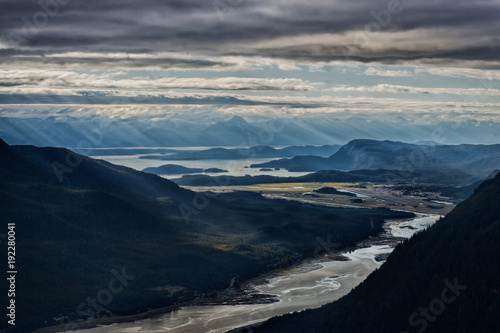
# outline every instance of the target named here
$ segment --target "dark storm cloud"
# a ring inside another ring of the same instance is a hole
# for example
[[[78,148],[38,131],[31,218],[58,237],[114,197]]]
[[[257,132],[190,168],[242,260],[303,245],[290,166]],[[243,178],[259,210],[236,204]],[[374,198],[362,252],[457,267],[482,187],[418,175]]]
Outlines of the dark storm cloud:
[[[107,69],[120,68],[134,68],[139,69],[142,67],[148,67],[153,66],[164,69],[175,68],[179,69],[186,68],[205,68],[218,67],[223,68],[230,65],[219,61],[214,61],[203,59],[195,59],[175,58],[160,56],[153,58],[138,57],[130,58],[125,55],[113,57],[110,59],[105,59],[97,57],[86,57],[85,54],[78,56],[66,56],[50,57],[50,51],[42,49],[38,51],[29,51],[21,50],[2,53],[0,49],[0,63],[12,65],[29,63],[43,65],[53,65],[76,64],[84,65],[89,68],[103,68]],[[131,50],[128,52],[134,52]],[[146,53],[149,51],[143,51]]]
[[[54,52],[119,52],[134,53],[179,52],[217,56],[230,54],[298,59],[310,61],[341,60],[396,62],[402,59],[439,58],[497,61],[500,47],[500,2],[484,0],[475,1],[427,0],[363,0],[359,1],[319,0],[273,1],[237,0],[182,1],[82,0],[0,0],[0,41],[7,50],[0,50],[0,58],[27,53],[43,55]],[[174,60],[160,57],[156,59],[119,59],[127,66],[143,66],[148,65],[206,67],[224,65],[216,61],[196,60]],[[44,61],[64,63],[69,62],[99,63],[99,59],[58,58]],[[315,37],[326,34],[336,36],[329,39]],[[304,35],[304,39],[293,39]]]

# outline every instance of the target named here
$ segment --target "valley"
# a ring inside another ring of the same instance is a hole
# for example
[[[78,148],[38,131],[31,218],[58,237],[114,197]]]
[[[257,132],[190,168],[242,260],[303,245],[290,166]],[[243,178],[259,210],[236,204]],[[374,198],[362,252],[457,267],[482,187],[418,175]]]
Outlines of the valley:
[[[403,220],[386,220],[382,232],[346,249],[333,241],[330,233],[318,236],[312,257],[292,266],[276,270],[243,282],[236,288],[231,280],[225,290],[216,292],[216,296],[201,294],[191,301],[133,316],[111,318],[85,322],[85,326],[104,325],[103,327],[81,330],[82,333],[124,332],[134,329],[157,331],[205,333],[206,332],[224,332],[237,327],[257,324],[271,317],[310,308],[315,308],[340,298],[364,280],[371,272],[380,267],[397,243],[433,224],[438,218],[452,210],[456,204],[447,202],[437,207],[431,200],[450,200],[432,192],[404,193],[397,186],[375,185],[362,185],[358,183],[279,183],[248,186],[199,187],[187,187],[188,189],[204,193],[211,191],[216,199],[219,194],[230,197],[231,193],[241,195],[248,192],[258,193],[269,199],[297,201],[307,205],[352,208],[380,208],[403,209],[417,213],[417,217]],[[322,194],[334,188],[338,190],[339,194]],[[49,333],[58,331],[50,328],[37,333]],[[358,197],[362,202],[352,203]],[[112,323],[122,323],[108,327]],[[248,200],[253,196],[244,196]]]
[[[26,250],[19,258],[29,262],[31,253],[43,252],[45,260],[25,268],[48,283],[34,295],[20,294],[19,299],[46,299],[51,295],[58,295],[42,309],[34,302],[26,308],[25,328],[44,333],[119,323],[126,329],[137,329],[131,321],[141,320],[142,328],[160,329],[178,327],[173,332],[183,332],[185,324],[189,332],[225,331],[240,326],[259,323],[273,316],[320,306],[344,296],[384,262],[397,243],[426,228],[453,209],[463,198],[472,193],[481,178],[493,173],[482,170],[416,170],[403,179],[390,178],[399,171],[381,169],[349,170],[324,170],[312,173],[297,173],[287,170],[247,168],[252,160],[238,159],[178,160],[167,168],[161,160],[140,158],[156,151],[169,154],[176,149],[165,147],[109,150],[93,159],[62,148],[39,148],[31,146],[12,146],[2,143],[3,168],[1,209],[19,225],[20,243]],[[113,298],[113,302],[98,312],[79,310],[78,299],[97,293],[109,272],[124,267],[134,275],[132,286]],[[80,162],[59,180],[53,168],[54,163],[67,164],[68,156]],[[142,171],[155,172],[210,172],[168,179]],[[58,285],[67,285],[69,292],[58,294],[50,283],[54,278]],[[32,282],[28,276],[19,281],[24,288]],[[202,323],[208,321],[215,324],[209,331]],[[94,332],[108,332],[105,326]],[[310,302],[314,289],[316,301]],[[216,175],[219,170],[228,171],[222,175]],[[121,161],[124,166],[108,163]],[[43,271],[40,264],[50,268]],[[74,253],[71,258],[64,253]],[[14,207],[26,207],[21,211]]]
[[[341,298],[360,283],[372,272],[380,267],[397,243],[430,226],[438,219],[437,215],[419,215],[415,218],[402,220],[391,220],[386,222],[382,231],[379,235],[360,242],[351,248],[340,250],[335,249],[336,245],[331,242],[330,235],[319,236],[314,256],[290,267],[273,271],[247,281],[238,288],[233,287],[233,279],[228,283],[228,287],[213,297],[199,296],[196,300],[176,306],[134,316],[112,318],[83,323],[87,328],[98,324],[104,326],[76,331],[83,333],[99,333],[141,331],[182,333],[180,332],[201,333],[209,332],[222,333],[238,327],[259,324],[271,317],[297,311],[315,308]],[[47,333],[56,332],[55,327],[38,331],[36,333]],[[108,326],[111,322],[120,324]]]
[[[381,232],[384,219],[413,218],[413,213],[389,210],[385,208],[369,209],[329,207],[279,199],[268,199],[258,193],[239,191],[214,195],[191,191],[161,177],[79,155],[67,149],[29,146],[11,146],[0,140],[0,199],[0,207],[5,218],[16,222],[19,247],[24,249],[18,256],[25,273],[18,278],[19,293],[16,298],[25,306],[19,315],[20,329],[27,331],[60,324],[66,325],[114,316],[127,316],[193,301],[202,293],[211,298],[228,286],[228,280],[236,277],[235,285],[239,287],[246,280],[272,270],[289,266],[314,255],[317,246],[316,237],[329,233],[339,249],[353,247],[356,243]],[[89,295],[96,295],[112,276],[112,272],[126,269],[135,279],[99,311],[80,305]],[[68,169],[68,158],[79,162]],[[66,171],[58,174],[54,170]]]
[[[388,208],[398,210],[404,210],[418,213],[444,215],[451,211],[456,206],[457,200],[449,197],[443,196],[438,192],[416,190],[411,192],[406,191],[399,185],[377,184],[343,183],[313,183],[291,183],[261,184],[242,186],[185,186],[185,188],[195,191],[209,191],[215,193],[228,193],[236,191],[246,191],[260,193],[266,198],[277,199],[294,200],[299,202],[332,207],[371,208]],[[315,192],[324,188],[331,188],[355,194],[355,197],[339,194],[324,194]]]

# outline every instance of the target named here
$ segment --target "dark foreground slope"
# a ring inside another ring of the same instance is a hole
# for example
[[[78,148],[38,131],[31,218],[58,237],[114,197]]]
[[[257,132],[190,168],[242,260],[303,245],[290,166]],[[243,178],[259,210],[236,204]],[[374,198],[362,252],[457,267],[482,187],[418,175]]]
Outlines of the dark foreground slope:
[[[0,140],[0,209],[2,222],[1,257],[7,259],[7,223],[15,223],[16,239],[16,327],[11,326],[3,319],[0,329],[25,333],[33,329],[69,321],[83,321],[95,317],[131,314],[190,300],[204,292],[208,296],[226,288],[233,278],[242,281],[271,269],[288,265],[313,253],[317,247],[316,238],[320,235],[331,234],[335,243],[346,246],[379,232],[384,218],[404,217],[408,214],[386,210],[337,209],[303,205],[299,203],[266,199],[259,195],[246,193],[215,195],[188,191],[163,178],[76,154],[66,149],[25,146],[10,146]],[[6,309],[8,298],[2,297],[1,306]]]
[[[397,247],[383,266],[347,296],[335,302],[318,309],[272,319],[256,332],[323,332],[340,332],[344,333],[381,332],[498,332],[498,314],[500,310],[500,245],[500,174],[492,180],[485,181],[470,198],[460,204],[450,213],[430,228],[420,233]]]

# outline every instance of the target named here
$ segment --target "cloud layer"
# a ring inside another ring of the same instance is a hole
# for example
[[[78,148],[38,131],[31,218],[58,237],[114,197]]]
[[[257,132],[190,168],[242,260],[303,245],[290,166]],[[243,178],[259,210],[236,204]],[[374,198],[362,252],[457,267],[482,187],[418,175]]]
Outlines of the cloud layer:
[[[454,119],[493,121],[499,120],[500,92],[500,0],[356,0],[276,0],[168,0],[0,0],[0,112],[26,117],[33,115],[47,116],[59,112],[76,115],[106,114],[115,117],[158,117],[171,113],[193,114],[218,112],[243,115],[274,114],[300,118],[311,115],[316,117],[351,115],[362,118],[371,117],[390,120],[399,117],[434,120],[450,116]]]
[[[233,56],[264,57],[310,61],[351,60],[365,62],[395,63],[423,59],[435,61],[449,59],[461,61],[481,60],[483,68],[498,68],[498,56],[500,49],[500,2],[495,0],[468,1],[464,0],[436,0],[404,1],[363,0],[351,2],[336,0],[305,0],[285,1],[239,0],[188,1],[178,0],[165,1],[155,0],[139,1],[127,0],[44,0],[38,1],[18,0],[2,0],[0,15],[0,57],[11,59],[16,55],[34,57],[69,51],[92,51],[103,55],[112,52],[148,54],[171,52],[188,56],[172,58],[163,56],[137,57],[123,57],[117,60],[131,66],[144,66],[148,64],[202,67],[225,65],[218,61],[206,60],[206,57]],[[95,58],[75,55],[71,57],[50,58],[50,62],[93,62]]]
[[[44,88],[62,87],[69,88],[106,89],[116,88],[125,89],[139,89],[143,90],[152,89],[190,89],[213,90],[257,90],[300,91],[308,91],[316,89],[308,82],[303,80],[292,78],[281,79],[279,78],[257,78],[235,77],[225,77],[208,79],[199,77],[187,78],[168,77],[164,78],[137,77],[133,78],[117,78],[123,76],[125,72],[109,72],[101,74],[77,73],[78,72],[57,70],[50,71],[34,69],[32,70],[7,70],[0,72],[3,78],[1,84],[8,87],[21,86]]]

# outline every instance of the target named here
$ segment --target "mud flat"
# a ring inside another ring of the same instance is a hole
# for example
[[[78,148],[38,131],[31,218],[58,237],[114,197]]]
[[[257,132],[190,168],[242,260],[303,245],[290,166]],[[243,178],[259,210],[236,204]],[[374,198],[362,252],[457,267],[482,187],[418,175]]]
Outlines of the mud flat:
[[[247,283],[246,287],[250,294],[263,296],[251,296],[259,303],[242,301],[246,297],[240,296],[235,298],[241,301],[227,304],[211,303],[207,299],[205,305],[182,306],[166,314],[156,314],[149,318],[135,321],[118,323],[111,325],[76,331],[83,333],[128,333],[133,332],[212,333],[223,333],[235,328],[260,323],[274,316],[306,309],[315,308],[336,300],[348,293],[384,262],[381,259],[391,252],[397,243],[432,224],[438,219],[440,215],[419,215],[411,220],[392,220],[385,223],[383,233],[359,243],[357,247],[340,253],[332,253],[305,261],[287,269],[270,273]],[[328,260],[329,256],[337,260]]]

